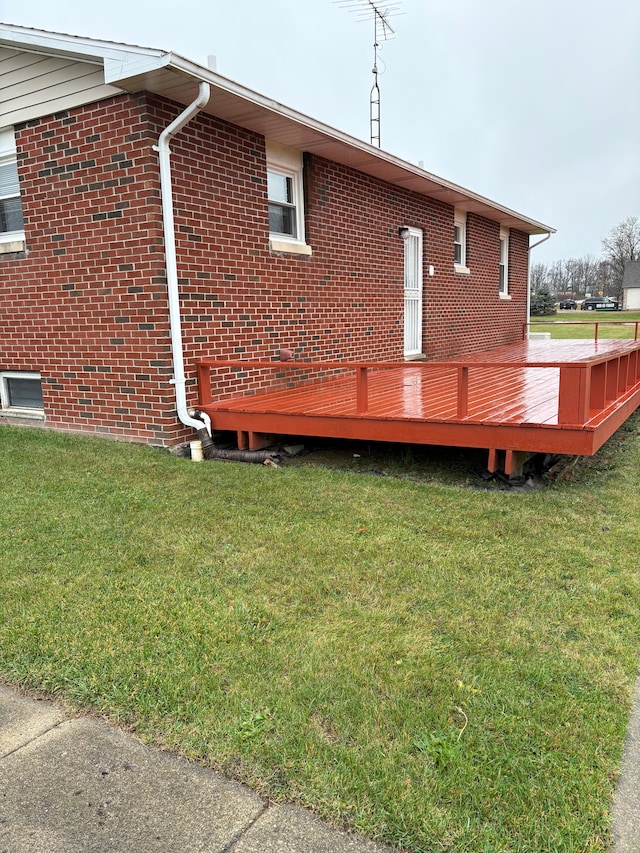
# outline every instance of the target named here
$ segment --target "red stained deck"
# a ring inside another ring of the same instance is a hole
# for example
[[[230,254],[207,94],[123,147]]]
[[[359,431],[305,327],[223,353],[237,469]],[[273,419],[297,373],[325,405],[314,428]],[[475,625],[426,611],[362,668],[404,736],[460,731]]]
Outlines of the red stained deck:
[[[214,430],[238,432],[239,447],[259,448],[272,436],[318,436],[435,445],[488,448],[490,470],[502,467],[508,474],[516,471],[523,454],[537,452],[557,454],[592,455],[640,405],[640,341],[532,340],[450,361],[401,363],[289,362],[204,359],[198,362],[199,408],[210,416]],[[223,380],[239,376],[241,381],[276,373],[284,387],[309,376],[298,386],[225,397],[216,390]],[[312,381],[318,371],[336,374]]]

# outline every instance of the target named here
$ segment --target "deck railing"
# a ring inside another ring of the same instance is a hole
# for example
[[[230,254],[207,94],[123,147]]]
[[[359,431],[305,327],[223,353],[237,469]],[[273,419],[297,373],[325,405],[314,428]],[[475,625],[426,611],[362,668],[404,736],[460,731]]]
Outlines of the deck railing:
[[[456,405],[456,419],[462,421],[469,417],[470,371],[541,369],[553,368],[559,370],[558,423],[566,425],[584,424],[601,412],[640,382],[640,346],[622,351],[597,354],[583,360],[569,362],[512,360],[501,361],[480,359],[438,362],[356,362],[334,361],[279,361],[205,358],[197,361],[197,369],[200,407],[215,407],[211,391],[212,371],[228,368],[245,371],[253,369],[262,370],[321,372],[341,370],[354,371],[356,414],[365,414],[369,408],[369,375],[371,371],[401,369],[427,372],[449,370],[455,373]]]
[[[528,322],[523,324],[523,340],[527,339],[529,332],[534,332],[536,326],[565,325],[579,325],[592,327],[594,330],[594,335],[593,339],[597,342],[599,338],[599,332],[600,326],[606,325],[613,326],[629,326],[634,327],[634,335],[633,340],[639,340],[639,331],[640,321],[599,320],[594,322],[587,321],[567,320],[545,320],[535,323]]]

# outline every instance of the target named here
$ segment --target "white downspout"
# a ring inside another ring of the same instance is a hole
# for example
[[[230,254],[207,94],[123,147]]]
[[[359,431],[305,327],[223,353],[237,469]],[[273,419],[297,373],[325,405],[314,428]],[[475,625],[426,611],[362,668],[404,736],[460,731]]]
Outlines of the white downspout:
[[[527,339],[529,338],[530,330],[530,318],[531,296],[531,262],[530,253],[533,248],[535,248],[548,240],[553,235],[550,231],[544,238],[529,247],[529,260],[528,265],[527,288],[526,324],[527,332]]]
[[[177,265],[175,235],[169,141],[209,102],[210,88],[208,83],[200,81],[198,98],[191,104],[162,132],[154,149],[159,153],[159,159],[167,284],[171,334],[171,341],[177,414],[183,424],[197,430],[203,428],[203,422],[190,416],[186,406],[186,386],[178,285]]]

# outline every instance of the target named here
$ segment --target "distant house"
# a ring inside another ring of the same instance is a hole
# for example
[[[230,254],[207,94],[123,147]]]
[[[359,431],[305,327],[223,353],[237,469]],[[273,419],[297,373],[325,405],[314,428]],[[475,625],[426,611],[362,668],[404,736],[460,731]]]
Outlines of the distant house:
[[[626,261],[622,285],[623,291],[623,310],[640,310],[640,260]]]
[[[165,446],[193,437],[196,359],[205,356],[275,359],[283,347],[300,359],[355,360],[439,359],[476,352],[520,340],[527,317],[529,238],[553,232],[551,228],[275,102],[171,52],[71,36],[0,24],[0,259],[2,330],[0,341],[0,421],[104,435]]]

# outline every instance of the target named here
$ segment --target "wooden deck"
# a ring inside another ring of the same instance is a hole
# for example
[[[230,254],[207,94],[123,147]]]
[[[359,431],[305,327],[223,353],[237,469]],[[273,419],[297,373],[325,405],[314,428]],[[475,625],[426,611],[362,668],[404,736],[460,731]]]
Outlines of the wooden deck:
[[[531,340],[450,361],[401,363],[262,361],[205,359],[198,361],[199,408],[210,416],[215,431],[236,431],[240,448],[259,449],[276,436],[318,436],[420,444],[486,448],[489,452],[489,469],[517,473],[527,455],[538,452],[557,454],[592,455],[624,422],[640,404],[640,340]],[[267,376],[272,371],[280,377],[281,389],[243,395],[218,393],[223,377],[249,382],[253,375]],[[324,378],[312,381],[322,371]]]

